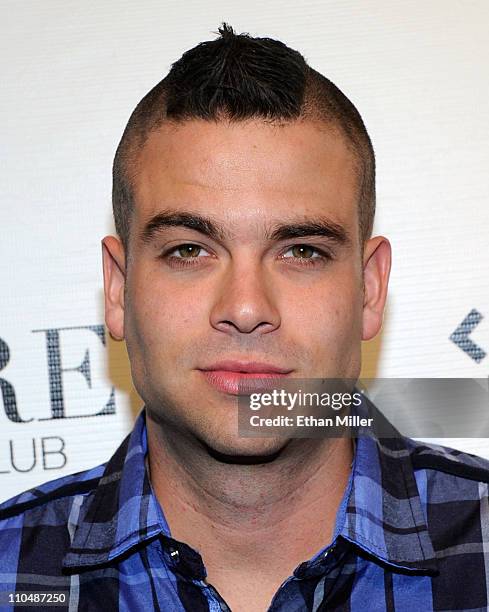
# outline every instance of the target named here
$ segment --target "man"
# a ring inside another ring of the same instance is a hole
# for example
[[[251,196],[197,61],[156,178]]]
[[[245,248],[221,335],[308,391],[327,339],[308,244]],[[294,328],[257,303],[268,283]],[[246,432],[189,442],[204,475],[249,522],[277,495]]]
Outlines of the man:
[[[205,42],[185,53],[166,77],[143,98],[130,118],[115,157],[113,202],[117,234],[103,239],[105,321],[113,338],[126,340],[134,384],[145,404],[133,431],[106,465],[45,484],[0,506],[0,588],[5,592],[54,590],[65,594],[69,610],[257,611],[340,610],[487,610],[489,555],[488,461],[454,450],[422,444],[398,435],[330,438],[242,437],[237,429],[237,397],[258,379],[359,379],[361,341],[373,338],[381,328],[391,262],[391,246],[384,236],[371,237],[375,206],[375,154],[356,107],[327,79],[309,67],[299,53],[274,40],[237,35],[224,23],[216,40]],[[358,412],[372,415],[376,408],[365,400]]]

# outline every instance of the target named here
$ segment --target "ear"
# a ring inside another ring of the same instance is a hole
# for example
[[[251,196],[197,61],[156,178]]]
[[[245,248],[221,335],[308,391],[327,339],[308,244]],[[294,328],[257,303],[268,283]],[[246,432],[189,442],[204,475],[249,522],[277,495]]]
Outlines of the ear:
[[[102,251],[105,301],[105,321],[111,336],[116,340],[120,340],[124,339],[124,298],[125,276],[125,261],[124,248],[120,240],[114,236],[106,236],[102,241]]]
[[[367,241],[364,251],[364,291],[363,314],[363,325],[362,340],[369,340],[376,336],[382,327],[384,309],[387,295],[388,284],[391,266],[391,246],[389,241],[383,236],[377,236]]]

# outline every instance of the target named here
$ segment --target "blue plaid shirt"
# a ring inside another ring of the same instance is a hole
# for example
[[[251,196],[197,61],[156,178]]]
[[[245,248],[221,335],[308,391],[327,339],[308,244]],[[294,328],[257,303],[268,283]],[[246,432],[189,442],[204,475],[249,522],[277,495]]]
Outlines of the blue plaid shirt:
[[[269,612],[324,611],[442,611],[463,610],[475,612],[488,609],[489,535],[489,509],[488,498],[489,462],[475,456],[445,447],[424,444],[405,437],[377,438],[374,434],[357,438],[350,478],[337,514],[332,542],[318,542],[318,554],[300,564],[283,582],[270,604]],[[218,592],[206,580],[206,570],[199,552],[172,538],[162,510],[154,494],[145,466],[147,445],[144,409],[131,432],[107,464],[43,484],[0,505],[0,592],[57,591],[66,593],[65,609],[83,611],[162,611],[219,612],[230,610]],[[359,410],[371,415],[377,409],[369,401]],[[0,610],[14,609],[4,603]]]

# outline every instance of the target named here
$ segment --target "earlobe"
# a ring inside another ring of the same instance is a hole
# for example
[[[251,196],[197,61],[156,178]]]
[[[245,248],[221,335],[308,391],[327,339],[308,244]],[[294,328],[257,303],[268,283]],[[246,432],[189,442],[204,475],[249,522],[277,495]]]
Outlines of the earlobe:
[[[104,282],[104,295],[105,321],[111,337],[117,340],[124,340],[124,299],[125,277],[125,268],[124,247],[118,238],[114,236],[107,236],[101,241],[102,249],[103,270]]]
[[[377,236],[369,240],[365,246],[364,265],[364,291],[363,314],[363,325],[362,340],[369,340],[376,336],[382,327],[383,316],[387,295],[388,284],[391,266],[391,246],[389,241],[383,236]]]

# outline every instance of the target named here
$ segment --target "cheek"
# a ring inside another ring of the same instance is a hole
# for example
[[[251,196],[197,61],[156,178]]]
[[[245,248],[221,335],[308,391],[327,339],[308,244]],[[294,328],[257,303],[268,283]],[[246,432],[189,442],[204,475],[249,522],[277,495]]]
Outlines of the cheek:
[[[307,356],[308,377],[339,377],[356,378],[359,374],[360,353],[362,334],[362,296],[353,284],[349,286],[342,286],[341,292],[338,287],[304,294],[302,309],[296,304],[288,311],[297,313],[294,321],[289,321],[289,328],[295,336],[295,342],[305,348]]]
[[[195,328],[204,322],[205,304],[201,297],[195,295],[195,290],[159,282],[156,274],[148,272],[134,276],[130,291],[129,304],[127,310],[127,328],[126,339],[134,345],[141,348],[147,355],[157,355],[162,359],[173,360],[179,352],[180,347],[195,336]]]
[[[329,282],[319,283],[308,288],[303,288],[300,293],[292,294],[284,309],[284,319],[287,323],[287,327],[301,334],[305,340],[309,342],[311,347],[320,343],[330,352],[333,347],[329,342],[334,341],[336,346],[351,342],[361,335],[362,313],[362,294],[354,275],[348,276],[344,273],[339,281],[335,283],[333,277]]]

